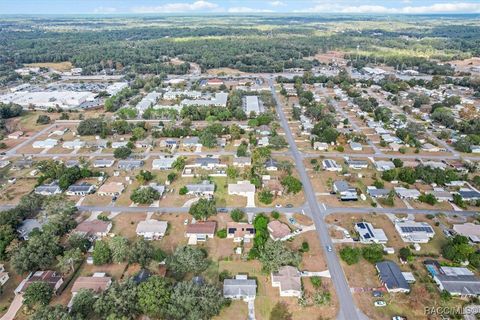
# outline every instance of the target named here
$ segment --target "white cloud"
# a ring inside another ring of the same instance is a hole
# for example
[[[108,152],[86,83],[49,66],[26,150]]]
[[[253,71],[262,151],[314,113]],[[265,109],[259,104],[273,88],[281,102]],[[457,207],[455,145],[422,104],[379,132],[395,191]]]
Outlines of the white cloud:
[[[150,6],[135,7],[131,10],[136,13],[171,13],[180,12],[199,11],[218,10],[219,8],[218,4],[206,1],[201,0],[191,3],[181,2],[173,3],[169,3],[164,5],[158,6]]]
[[[464,2],[458,3],[438,3],[427,6],[419,6],[389,7],[378,5],[345,6],[337,5],[326,5],[320,4],[313,7],[302,10],[299,12],[328,12],[351,13],[364,13],[371,14],[375,13],[384,14],[418,14],[441,13],[480,13],[480,3]]]
[[[281,1],[272,1],[268,2],[271,6],[278,7],[286,6],[287,4],[285,2]]]
[[[247,7],[232,7],[227,10],[230,13],[260,13],[273,12],[275,11],[264,9],[259,9]]]
[[[97,14],[105,14],[116,13],[117,11],[118,10],[114,7],[101,7],[103,6],[94,8],[93,12]]]

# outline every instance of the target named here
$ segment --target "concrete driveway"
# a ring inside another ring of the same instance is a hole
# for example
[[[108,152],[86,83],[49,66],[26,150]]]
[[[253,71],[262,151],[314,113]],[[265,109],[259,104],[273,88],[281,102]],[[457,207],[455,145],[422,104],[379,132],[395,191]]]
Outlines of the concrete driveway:
[[[16,314],[21,307],[23,303],[23,296],[21,295],[16,295],[9,307],[6,313],[0,319],[1,320],[12,320],[14,319]]]

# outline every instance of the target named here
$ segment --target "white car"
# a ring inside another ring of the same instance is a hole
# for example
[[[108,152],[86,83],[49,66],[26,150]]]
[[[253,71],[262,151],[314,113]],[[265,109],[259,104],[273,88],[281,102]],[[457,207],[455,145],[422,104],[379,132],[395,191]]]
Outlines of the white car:
[[[187,225],[189,221],[190,220],[186,219],[184,221],[184,225]]]
[[[385,307],[387,305],[385,301],[381,301],[382,300],[378,301],[375,301],[374,304],[375,307]]]
[[[275,206],[276,208],[280,208],[283,206],[280,204],[276,204]]]

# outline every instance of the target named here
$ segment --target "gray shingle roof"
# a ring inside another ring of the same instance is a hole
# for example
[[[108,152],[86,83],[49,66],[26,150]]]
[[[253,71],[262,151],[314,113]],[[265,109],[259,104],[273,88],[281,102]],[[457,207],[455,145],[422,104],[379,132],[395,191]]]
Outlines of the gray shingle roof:
[[[256,296],[256,287],[257,287],[255,279],[225,279],[223,287],[223,293],[225,297],[234,296]]]
[[[408,290],[410,289],[410,287],[397,264],[391,261],[386,260],[378,263],[376,265],[380,277],[382,281],[389,290],[400,288]]]

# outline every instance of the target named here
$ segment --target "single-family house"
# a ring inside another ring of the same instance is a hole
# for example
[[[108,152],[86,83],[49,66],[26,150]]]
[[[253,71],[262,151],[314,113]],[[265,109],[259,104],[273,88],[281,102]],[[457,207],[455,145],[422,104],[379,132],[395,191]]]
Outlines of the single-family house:
[[[44,139],[46,140],[35,141],[32,145],[33,148],[40,149],[52,148],[56,146],[58,142],[58,140],[54,139]]]
[[[426,243],[433,237],[435,233],[432,227],[428,223],[424,222],[417,222],[412,220],[404,219],[402,220],[396,220],[394,224],[397,231],[401,237],[404,242],[419,243]]]
[[[362,151],[363,149],[362,145],[360,143],[356,142],[351,142],[350,144],[350,148],[354,151]]]
[[[268,171],[278,171],[278,163],[275,159],[269,158],[264,164],[265,169]]]
[[[54,271],[49,270],[47,271],[38,271],[30,273],[17,287],[14,291],[15,295],[19,295],[23,294],[28,287],[33,283],[38,282],[44,282],[48,284],[51,288],[54,293],[56,293],[64,281],[61,275]]]
[[[47,221],[35,219],[26,219],[22,221],[21,225],[17,228],[17,232],[19,233],[19,238],[26,240],[30,239],[29,238],[29,235],[35,230],[41,230],[43,225],[47,222]]]
[[[77,160],[68,160],[65,162],[65,166],[68,168],[71,168],[77,166],[81,165],[79,164],[81,163]]]
[[[200,147],[203,145],[199,142],[199,138],[198,136],[194,136],[192,137],[187,137],[183,139],[182,144],[183,147],[188,147],[186,148],[193,147]]]
[[[98,294],[108,289],[112,282],[112,278],[107,276],[102,272],[97,272],[90,276],[81,276],[77,278],[73,284],[72,289],[71,287],[72,298],[68,304],[69,308],[71,306],[74,298],[81,290],[87,290],[93,292],[94,294]]]
[[[168,226],[168,221],[162,221],[150,219],[149,220],[141,221],[138,224],[136,230],[136,234],[143,237],[147,240],[158,240],[163,238],[167,230]]]
[[[79,149],[84,147],[85,146],[85,142],[80,140],[81,139],[76,139],[72,141],[65,141],[62,146],[63,148],[68,149]]]
[[[258,115],[261,111],[258,96],[244,96],[243,99],[243,108],[247,116],[248,116],[253,113],[253,114]]]
[[[335,160],[331,159],[326,159],[322,161],[322,164],[323,170],[328,171],[334,172],[338,172],[342,171],[341,165],[340,167]]]
[[[152,162],[152,170],[168,170],[172,168],[172,166],[176,159],[176,157],[163,157],[165,158],[154,159]]]
[[[113,159],[97,159],[93,161],[93,167],[96,168],[105,168],[112,167],[115,162],[115,160]]]
[[[301,274],[297,268],[292,266],[283,266],[279,268],[278,272],[271,273],[272,287],[278,287],[280,292],[280,297],[296,297],[300,298],[302,294]]]
[[[358,160],[348,159],[346,162],[350,169],[351,168],[357,170],[364,169],[368,168],[368,162],[365,160]]]
[[[12,163],[12,169],[18,170],[22,170],[23,169],[32,167],[33,163],[33,161],[29,159],[20,159],[22,160],[18,160]]]
[[[247,166],[251,166],[251,158],[249,157],[237,157],[233,158],[233,166],[242,168]]]
[[[213,196],[215,188],[215,185],[209,181],[205,180],[198,184],[192,184],[186,185],[188,191],[187,194],[198,196]]]
[[[213,238],[215,234],[216,226],[216,222],[214,221],[204,221],[202,222],[198,222],[191,224],[187,225],[185,236],[192,239],[194,244],[198,241],[205,241],[210,238]]]
[[[356,189],[348,185],[349,184],[345,181],[341,180],[339,181],[335,181],[333,184],[333,192],[339,195],[341,201],[357,201],[358,197]]]
[[[253,225],[252,224],[237,222],[228,222],[227,225],[227,238],[233,238],[233,241],[236,242],[246,241],[247,242],[255,236],[255,229]]]
[[[15,131],[15,132],[8,134],[7,138],[9,139],[13,139],[16,140],[23,136],[24,132],[22,131]]]
[[[4,285],[9,279],[9,274],[5,269],[3,264],[0,264],[0,287]]]
[[[394,169],[395,167],[394,163],[391,161],[375,161],[374,164],[377,170],[380,171],[386,171]]]
[[[454,224],[453,227],[454,232],[457,234],[467,237],[471,242],[476,243],[480,243],[480,225],[468,222],[469,223],[458,224]]]
[[[421,194],[417,189],[409,189],[402,187],[394,187],[394,190],[398,197],[399,197],[402,199],[417,200],[418,198]]]
[[[256,291],[257,287],[255,279],[250,279],[245,275],[236,275],[234,279],[225,279],[223,285],[223,297],[230,299],[237,299],[250,300],[255,299],[256,295]]]
[[[43,184],[35,188],[34,192],[37,194],[42,195],[49,196],[59,194],[63,191],[61,189],[59,186],[57,181],[54,181],[48,184]]]
[[[116,142],[112,142],[111,147],[113,149],[117,149],[123,147],[127,147],[128,143],[128,141],[118,141]]]
[[[84,196],[93,193],[95,190],[95,186],[91,184],[86,182],[82,182],[82,183],[72,185],[67,189],[66,194],[72,196]]]
[[[360,222],[355,224],[355,229],[359,235],[360,241],[363,243],[379,243],[383,244],[387,243],[388,239],[383,229],[378,229],[374,228],[372,224],[367,222]]]
[[[127,159],[125,160],[119,160],[118,165],[118,169],[125,170],[129,170],[127,171],[134,170],[140,168],[144,165],[144,161],[143,160]]]
[[[113,196],[118,196],[122,193],[124,189],[124,185],[120,182],[110,182],[103,184],[98,190],[98,195],[103,196],[110,196],[115,197]]]
[[[368,186],[367,189],[367,193],[370,197],[375,198],[381,198],[388,197],[391,191],[391,190],[383,188],[377,188],[374,186]]]
[[[410,292],[410,286],[406,280],[399,267],[395,262],[387,260],[376,263],[376,267],[380,281],[384,286],[388,292],[395,293],[401,292],[402,293],[406,293]]]
[[[313,148],[314,150],[323,151],[327,151],[328,149],[328,144],[324,142],[321,142],[317,141],[313,143]]]
[[[439,187],[434,187],[433,190],[428,192],[429,193],[435,196],[435,197],[439,202],[443,202],[447,201],[449,202],[453,201],[453,194],[443,188]]]
[[[106,236],[110,231],[112,227],[112,223],[110,221],[106,221],[95,219],[97,220],[86,220],[77,225],[77,227],[72,232],[86,235],[90,237],[97,238],[101,238]]]
[[[195,159],[195,166],[199,167],[206,170],[212,170],[220,165],[220,160],[219,158],[207,157],[201,157],[203,158],[199,158]]]
[[[283,241],[289,239],[291,236],[291,231],[289,227],[285,224],[277,220],[273,220],[268,223],[267,228],[270,238],[275,241]]]

